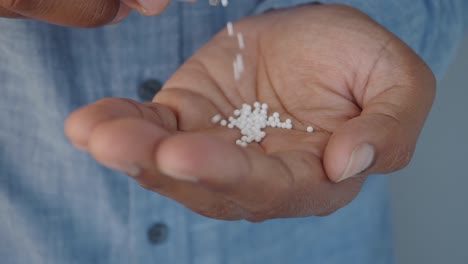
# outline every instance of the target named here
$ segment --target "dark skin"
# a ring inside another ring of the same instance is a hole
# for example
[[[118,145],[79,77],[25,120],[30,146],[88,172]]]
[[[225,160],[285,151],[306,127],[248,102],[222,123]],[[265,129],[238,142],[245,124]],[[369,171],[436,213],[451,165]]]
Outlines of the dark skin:
[[[146,1],[150,5],[145,8],[138,4],[137,0],[46,0],[38,0],[34,1],[28,0],[0,0],[0,17],[8,18],[33,19],[60,25],[78,27],[95,27],[110,24],[114,24],[119,22],[126,18],[130,13],[132,8],[145,15],[155,15],[161,13],[171,1],[167,0],[160,0]]]
[[[255,222],[269,219],[330,214],[352,201],[359,192],[368,175],[393,172],[406,166],[410,160],[419,134],[433,101],[435,90],[435,80],[430,70],[414,52],[395,36],[360,12],[352,8],[338,5],[312,5],[274,12],[245,19],[235,24],[235,29],[245,35],[246,49],[243,53],[246,69],[239,83],[233,80],[232,61],[238,49],[237,43],[224,32],[220,33],[181,67],[154,98],[153,103],[143,104],[125,99],[104,99],[72,113],[66,124],[66,133],[75,146],[88,152],[101,164],[128,174],[143,187],[176,200],[196,212],[211,218],[230,220],[246,219]],[[233,143],[241,135],[238,131],[211,124],[211,117],[218,113],[228,116],[245,102],[252,103],[256,101],[267,102],[271,110],[279,112],[283,118],[291,118],[295,126],[293,131],[268,128],[266,138],[259,144],[252,144],[245,149]],[[363,145],[368,149],[360,154],[372,154],[370,160],[353,158],[356,148]],[[367,162],[364,168],[349,166],[350,160]],[[311,134],[304,131],[309,124],[318,130]]]
[[[246,219],[255,222],[269,219],[330,214],[352,201],[359,192],[368,175],[393,172],[406,166],[411,158],[420,132],[431,106],[435,92],[435,79],[426,64],[403,42],[365,15],[353,8],[336,5],[309,5],[260,15],[241,20],[233,26],[245,36],[246,48],[243,52],[246,69],[240,81],[233,80],[232,61],[238,50],[237,43],[224,32],[218,34],[179,69],[150,103],[144,104],[125,99],[104,99],[74,112],[67,121],[65,131],[74,145],[88,152],[101,164],[128,174],[143,187],[176,200],[196,212],[211,218],[230,220]],[[150,7],[142,8],[141,1],[77,0],[46,0],[40,1],[0,0],[0,17],[36,19],[66,26],[91,27],[122,21],[133,8],[147,15],[158,14],[170,1],[145,1]],[[210,123],[211,117],[218,113],[228,116],[245,102],[252,104],[256,101],[268,103],[271,110],[293,120],[294,131],[266,128],[267,136],[261,143],[242,148],[234,143],[241,133]],[[304,131],[310,124],[318,130],[311,134]]]

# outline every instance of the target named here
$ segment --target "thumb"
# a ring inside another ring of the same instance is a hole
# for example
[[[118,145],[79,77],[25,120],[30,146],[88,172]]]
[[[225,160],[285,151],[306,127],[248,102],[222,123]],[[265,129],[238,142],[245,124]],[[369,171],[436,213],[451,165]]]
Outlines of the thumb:
[[[416,77],[417,81],[410,85],[394,86],[384,90],[362,104],[362,111],[360,115],[347,121],[334,131],[325,150],[323,163],[328,177],[336,183],[355,176],[363,176],[371,174],[391,173],[407,166],[412,156],[420,133],[432,104],[435,92],[435,80],[430,71],[424,66],[423,74]]]

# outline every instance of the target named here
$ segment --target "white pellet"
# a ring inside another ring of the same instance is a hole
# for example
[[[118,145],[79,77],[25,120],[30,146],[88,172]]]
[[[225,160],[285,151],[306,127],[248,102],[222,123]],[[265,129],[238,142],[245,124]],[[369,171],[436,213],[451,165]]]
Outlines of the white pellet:
[[[244,70],[244,65],[243,58],[241,54],[237,54],[236,57],[236,61],[239,72],[240,73],[242,73]]]
[[[232,22],[228,22],[227,25],[227,29],[229,37],[230,36],[234,36],[234,30]]]
[[[242,33],[238,33],[237,36],[238,41],[238,45],[240,49],[244,49],[245,47],[244,38]]]
[[[255,102],[251,105],[244,103],[240,109],[236,109],[233,111],[234,116],[227,117],[227,120],[221,120],[220,123],[222,126],[226,126],[231,129],[236,128],[241,132],[241,139],[236,140],[236,144],[245,147],[250,143],[254,142],[259,143],[266,137],[266,132],[262,130],[268,127],[284,129],[292,129],[293,125],[291,119],[286,119],[283,123],[280,118],[280,114],[276,112],[269,116],[268,113],[268,105],[264,103]],[[221,118],[220,114],[216,119]]]
[[[314,132],[314,128],[312,126],[308,126],[307,128],[307,132],[310,133]]]
[[[236,81],[240,79],[240,73],[236,59],[233,63],[234,77],[234,78]]]
[[[223,7],[227,7],[228,5],[228,0],[221,0],[221,3]]]
[[[215,115],[212,119],[211,122],[214,124],[218,123],[221,119],[223,117],[219,114]]]
[[[217,6],[219,4],[219,0],[209,0],[209,4],[212,6]]]

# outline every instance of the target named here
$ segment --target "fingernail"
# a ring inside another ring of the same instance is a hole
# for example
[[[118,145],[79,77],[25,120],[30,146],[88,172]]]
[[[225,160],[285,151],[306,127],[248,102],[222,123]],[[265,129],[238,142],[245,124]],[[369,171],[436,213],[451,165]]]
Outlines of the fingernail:
[[[168,176],[177,180],[190,182],[197,183],[198,181],[199,180],[195,177],[190,176],[181,174],[165,174]]]
[[[165,167],[161,167],[159,168],[163,174],[169,177],[177,180],[191,182],[195,183],[199,181],[199,179],[182,172],[177,169],[173,168],[168,168],[167,166]]]
[[[131,8],[125,4],[121,3],[120,9],[119,10],[117,14],[114,18],[109,24],[109,25],[113,25],[118,23],[120,22],[128,16],[131,11]]]
[[[141,7],[139,11],[145,15],[155,15],[160,13],[168,4],[168,0],[137,0],[138,3],[140,7]]]
[[[105,164],[106,166],[110,168],[121,172],[126,174],[131,177],[135,178],[136,177],[141,173],[141,169],[138,167],[134,165],[122,163],[114,163],[110,164]]]
[[[350,157],[346,168],[342,176],[338,182],[342,181],[349,178],[361,173],[369,168],[372,164],[374,160],[375,156],[375,147],[367,143],[362,143],[354,149]]]

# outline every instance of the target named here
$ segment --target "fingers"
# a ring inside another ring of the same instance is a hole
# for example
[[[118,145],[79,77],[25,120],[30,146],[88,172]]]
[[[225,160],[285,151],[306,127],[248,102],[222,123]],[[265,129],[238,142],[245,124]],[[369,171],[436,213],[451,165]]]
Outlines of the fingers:
[[[65,129],[67,135],[75,146],[87,151],[99,162],[105,166],[122,172],[135,178],[139,184],[148,189],[170,197],[198,213],[213,218],[227,220],[236,220],[248,217],[248,213],[233,202],[189,182],[181,182],[165,176],[160,173],[155,162],[155,153],[161,141],[177,130],[177,122],[174,113],[166,107],[157,103],[143,104],[127,99],[112,98],[102,100],[74,112],[66,122]]]
[[[235,220],[242,219],[249,216],[248,213],[234,203],[189,181],[179,181],[164,175],[158,170],[155,157],[161,143],[171,135],[168,132],[156,125],[144,119],[125,118],[123,119],[116,119],[105,123],[98,126],[92,133],[89,140],[88,147],[90,154],[99,162],[105,166],[122,172],[132,177],[141,185],[146,188],[167,196],[183,204],[198,213],[213,218],[229,220]]]
[[[435,80],[429,69],[411,50],[402,43],[398,42],[389,45],[380,59],[381,63],[377,64],[366,88],[367,92],[362,95],[362,111],[361,115],[346,122],[334,132],[325,151],[324,160],[324,166],[329,178],[333,181],[338,182],[357,175],[367,175],[373,173],[389,173],[401,169],[409,163],[415,148],[418,137],[432,104],[435,92]]]
[[[156,159],[159,169],[166,175],[178,180],[198,183],[236,203],[253,215],[257,215],[264,211],[268,210],[270,205],[277,203],[276,198],[284,195],[284,187],[288,184],[290,179],[286,177],[278,179],[277,175],[287,176],[285,168],[279,163],[275,163],[265,155],[241,148],[230,142],[198,134],[189,134],[172,137],[168,139],[161,144],[156,155]],[[275,193],[276,196],[271,196],[268,192]],[[276,170],[275,174],[270,174]]]
[[[132,118],[121,118],[102,123],[95,128],[91,133],[88,140],[88,150],[98,162],[108,167],[125,173],[132,177],[137,178],[143,170],[148,170],[154,172],[154,164],[149,157],[153,156],[151,152],[156,149],[162,140],[170,135],[166,130],[145,120]],[[150,143],[149,147],[146,143]]]
[[[114,18],[122,19],[131,11],[125,6],[121,6],[121,2],[118,0],[55,0],[33,1],[25,0],[0,0],[0,7],[23,16],[61,25],[83,27],[94,27],[104,25],[114,20]]]
[[[163,105],[154,103],[148,104],[141,104],[135,101],[128,99],[112,98],[110,99],[104,99],[76,111],[70,115],[65,124],[65,132],[73,144],[77,147],[84,150],[88,149],[88,142],[93,130],[104,123],[119,119],[133,118],[134,119],[143,119],[157,125],[168,132],[172,132],[177,130],[177,121],[173,112]]]
[[[161,143],[156,158],[158,166],[163,173],[181,181],[196,182],[217,193],[221,194],[229,200],[234,201],[252,215],[248,220],[255,221],[273,218],[298,216],[318,215],[328,212],[332,207],[336,210],[344,199],[344,195],[339,194],[337,190],[344,191],[330,183],[322,169],[321,162],[319,158],[309,153],[301,152],[289,152],[282,155],[266,155],[260,151],[253,150],[249,148],[245,149],[225,141],[203,135],[187,134],[169,138]],[[328,193],[335,195],[334,199],[329,199]],[[355,193],[347,191],[350,195],[356,195],[358,188]]]

